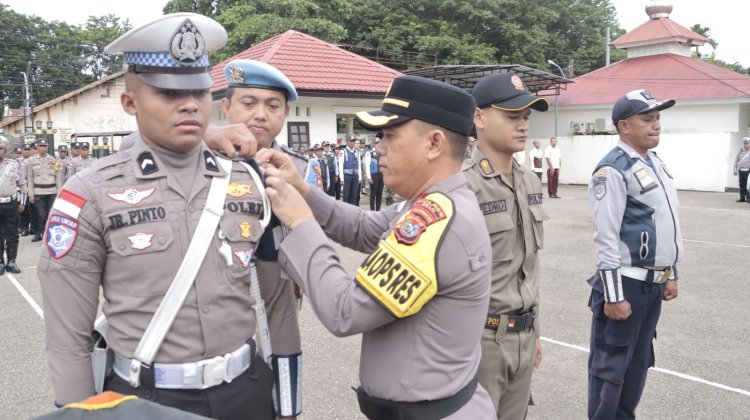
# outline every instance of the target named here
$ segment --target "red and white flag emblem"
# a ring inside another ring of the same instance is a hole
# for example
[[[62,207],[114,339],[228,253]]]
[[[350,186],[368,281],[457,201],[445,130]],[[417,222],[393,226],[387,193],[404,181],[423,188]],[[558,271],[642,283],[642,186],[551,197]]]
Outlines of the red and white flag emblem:
[[[52,208],[69,216],[77,220],[82,208],[86,202],[86,199],[66,189],[62,189],[57,196]]]

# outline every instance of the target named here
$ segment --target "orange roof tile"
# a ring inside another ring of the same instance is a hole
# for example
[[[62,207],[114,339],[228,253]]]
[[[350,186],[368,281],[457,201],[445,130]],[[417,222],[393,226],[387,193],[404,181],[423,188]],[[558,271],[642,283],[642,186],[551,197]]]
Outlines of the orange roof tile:
[[[692,45],[702,45],[708,41],[708,39],[678,24],[667,17],[661,17],[650,19],[646,22],[613,41],[611,45],[618,48],[627,48],[631,46],[642,45],[647,45],[655,43],[662,43],[671,39],[690,41]]]
[[[215,84],[211,92],[226,90],[227,83],[224,73],[224,66],[230,61],[236,59],[251,59],[265,62],[276,67],[290,79],[298,91],[321,94],[330,93],[355,93],[383,96],[387,90],[392,80],[403,74],[397,71],[301,32],[290,30],[259,43],[252,47],[215,65],[210,72]]]
[[[659,99],[691,100],[739,98],[750,98],[750,77],[697,59],[674,54],[660,54],[646,57],[629,58],[578,77],[563,91],[558,99],[558,103],[562,105],[612,104],[620,97],[630,91],[643,88],[650,91]]]

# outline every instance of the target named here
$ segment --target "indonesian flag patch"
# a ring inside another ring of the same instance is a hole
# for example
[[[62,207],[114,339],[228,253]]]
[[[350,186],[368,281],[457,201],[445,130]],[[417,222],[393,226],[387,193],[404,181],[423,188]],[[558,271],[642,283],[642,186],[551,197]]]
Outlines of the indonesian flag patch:
[[[78,227],[78,221],[59,215],[51,215],[48,223],[45,240],[49,252],[52,258],[59,259],[63,257],[71,250],[77,239]]]
[[[52,209],[63,213],[77,220],[82,208],[86,202],[86,199],[66,189],[62,189],[58,195],[53,205]]]

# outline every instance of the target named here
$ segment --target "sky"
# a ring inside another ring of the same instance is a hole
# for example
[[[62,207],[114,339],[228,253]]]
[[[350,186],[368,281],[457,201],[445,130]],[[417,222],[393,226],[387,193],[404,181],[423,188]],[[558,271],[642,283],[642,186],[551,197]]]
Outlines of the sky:
[[[750,13],[750,0],[671,0],[674,9],[669,18],[688,28],[697,23],[710,28],[710,36],[718,42],[716,53],[718,58],[730,63],[740,62],[744,67],[750,67],[750,43],[745,32],[747,17]],[[0,0],[4,4],[9,5],[14,11],[29,15],[37,15],[47,20],[61,20],[73,24],[83,24],[89,15],[99,16],[111,13],[124,18],[129,18],[134,27],[145,23],[161,15],[167,0],[137,0],[115,1],[89,0]],[[631,30],[648,20],[645,10],[648,0],[611,0],[616,8],[620,25],[627,30]],[[711,51],[711,47],[704,47],[701,51],[706,54]]]

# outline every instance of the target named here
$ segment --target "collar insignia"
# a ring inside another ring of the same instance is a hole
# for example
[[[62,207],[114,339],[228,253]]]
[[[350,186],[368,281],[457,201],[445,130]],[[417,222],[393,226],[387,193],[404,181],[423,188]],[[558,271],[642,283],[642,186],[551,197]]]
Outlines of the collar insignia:
[[[480,167],[486,176],[487,175],[491,175],[495,172],[490,162],[486,159],[482,159],[480,162]]]
[[[137,162],[141,170],[142,175],[148,175],[156,172],[159,170],[156,164],[152,154],[149,152],[143,152],[137,157]]]
[[[219,169],[214,156],[210,151],[204,151],[204,156],[206,168],[207,170],[215,172],[219,172]]]

